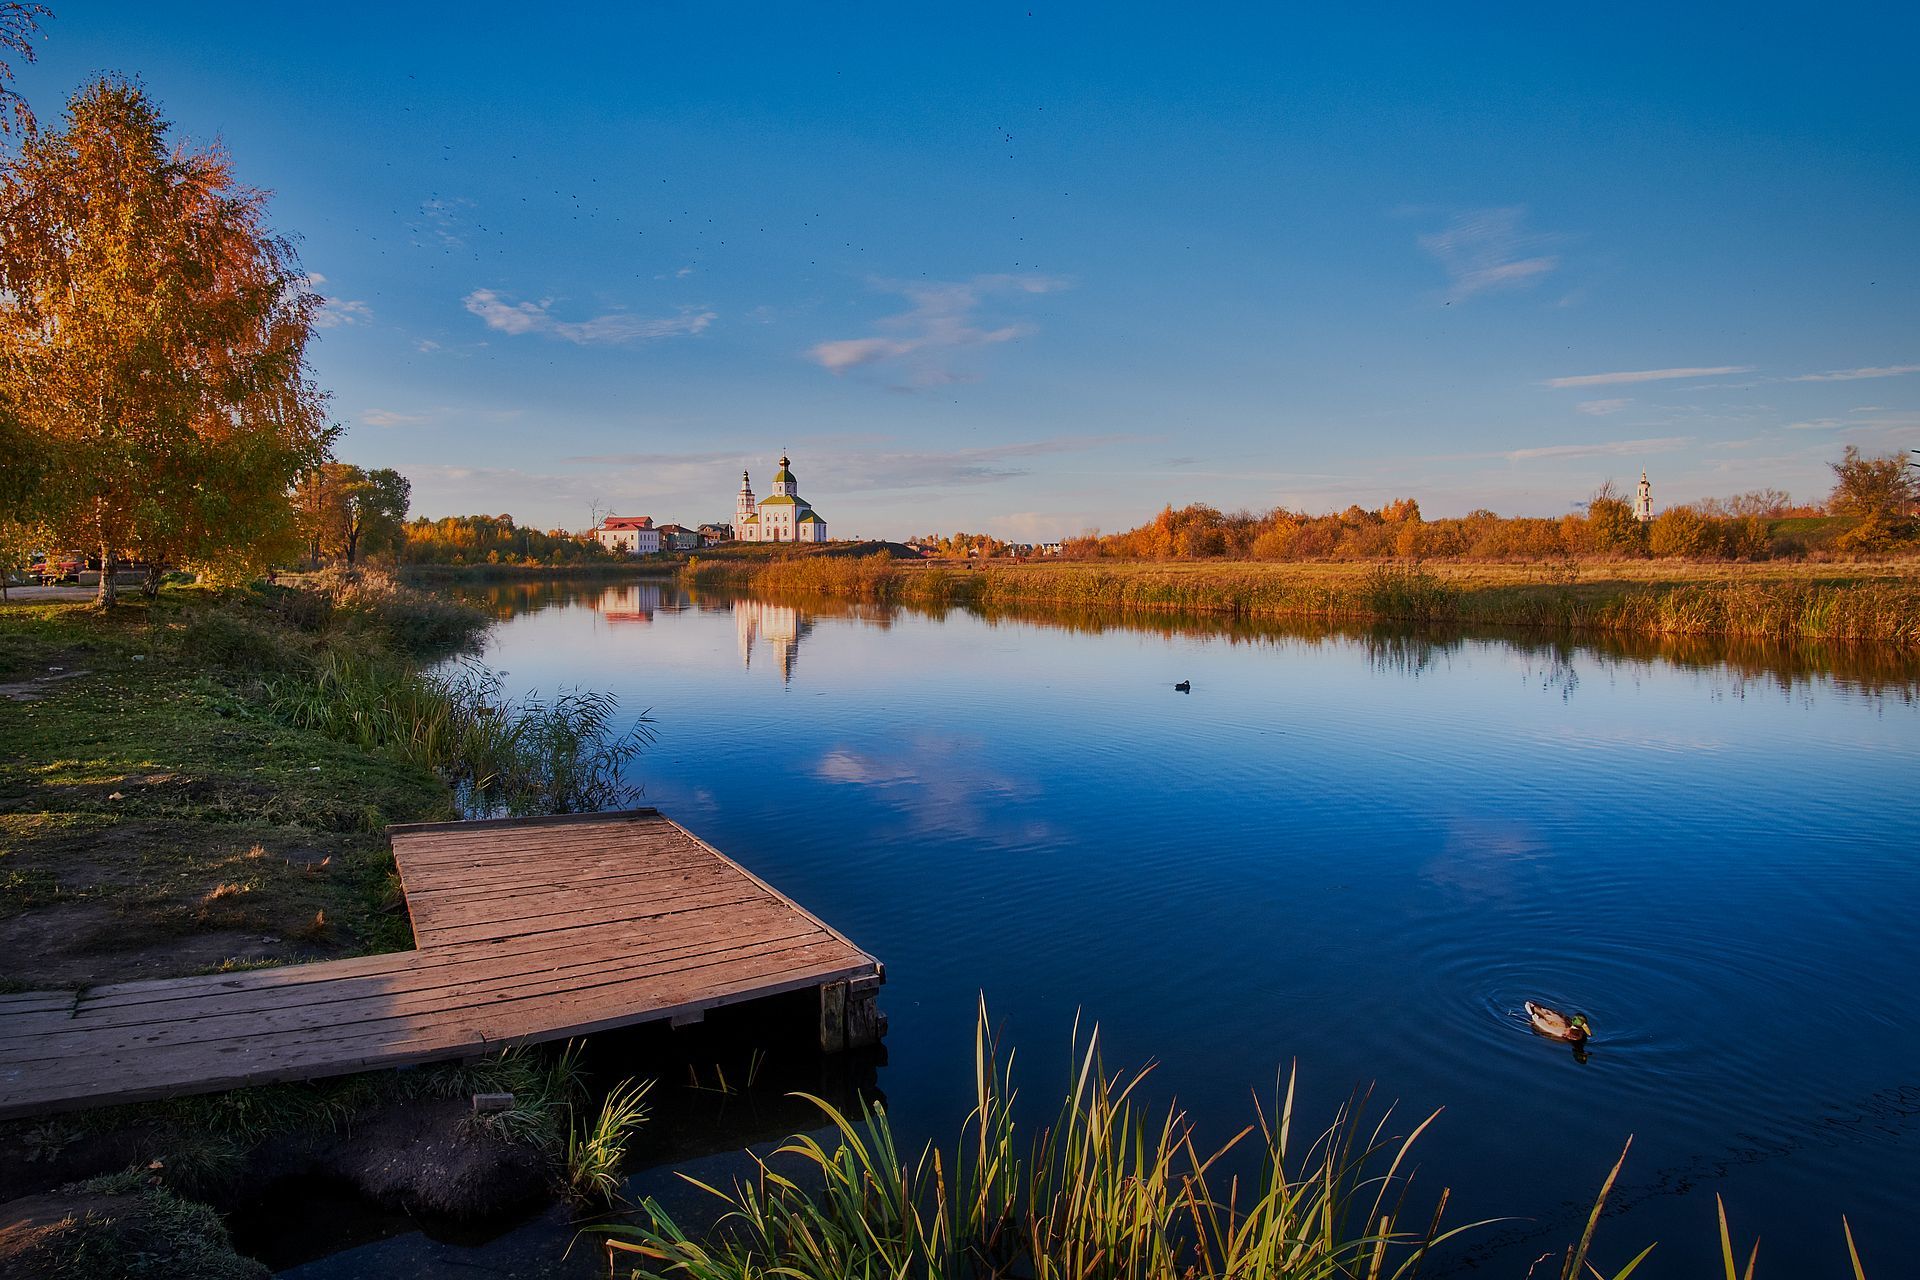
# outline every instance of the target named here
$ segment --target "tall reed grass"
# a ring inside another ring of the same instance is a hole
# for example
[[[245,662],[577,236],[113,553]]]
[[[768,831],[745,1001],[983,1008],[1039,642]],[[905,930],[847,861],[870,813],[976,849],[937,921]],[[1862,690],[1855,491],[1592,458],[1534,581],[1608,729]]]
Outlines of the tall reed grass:
[[[569,1194],[579,1202],[610,1202],[619,1191],[619,1171],[625,1158],[628,1136],[645,1122],[651,1113],[647,1101],[653,1082],[626,1079],[608,1092],[596,1119],[576,1123],[569,1133],[565,1164]]]
[[[498,674],[476,663],[463,663],[441,672],[422,672],[404,661],[378,654],[354,654],[335,649],[322,654],[311,674],[279,679],[270,686],[270,709],[294,726],[315,729],[367,751],[386,754],[439,773],[453,785],[464,808],[471,813],[515,815],[585,811],[613,807],[631,796],[621,769],[653,736],[645,712],[626,730],[619,729],[617,699],[604,692],[564,690],[550,700],[507,698]]]
[[[1082,1278],[1271,1277],[1410,1277],[1433,1248],[1465,1228],[1442,1228],[1445,1194],[1413,1216],[1405,1161],[1425,1122],[1402,1140],[1385,1137],[1385,1120],[1369,1125],[1359,1096],[1302,1152],[1293,1148],[1293,1082],[1277,1108],[1215,1150],[1203,1147],[1180,1109],[1152,1110],[1138,1096],[1147,1072],[1109,1076],[1100,1059],[1097,1032],[1076,1055],[1078,1069],[1055,1121],[1024,1143],[1015,1120],[1011,1054],[1003,1060],[991,1038],[983,1008],[976,1033],[974,1109],[951,1158],[930,1145],[910,1162],[898,1151],[884,1108],[866,1107],[853,1118],[814,1098],[836,1134],[832,1147],[800,1134],[758,1165],[758,1176],[724,1191],[696,1182],[726,1205],[725,1215],[705,1242],[689,1236],[654,1199],[642,1203],[639,1223],[606,1227],[610,1250],[637,1258],[633,1276],[733,1280],[772,1275],[808,1280],[861,1276]],[[1224,1156],[1255,1134],[1261,1146],[1261,1175],[1249,1185],[1218,1172]]]
[[[1109,1076],[1100,1059],[1097,1030],[1082,1048],[1076,1028],[1076,1069],[1055,1120],[1026,1142],[1016,1122],[1011,1052],[1003,1058],[989,1031],[984,1005],[975,1030],[975,1106],[951,1155],[930,1144],[910,1160],[899,1151],[883,1107],[865,1106],[853,1117],[811,1097],[832,1129],[830,1143],[796,1134],[768,1158],[755,1157],[757,1175],[723,1189],[688,1178],[724,1208],[713,1228],[696,1239],[653,1198],[642,1201],[635,1222],[603,1225],[612,1270],[624,1255],[635,1280],[839,1280],[848,1276],[972,1280],[1411,1280],[1446,1242],[1484,1223],[1444,1226],[1449,1193],[1421,1196],[1412,1189],[1410,1153],[1437,1113],[1400,1138],[1387,1136],[1390,1113],[1369,1124],[1366,1092],[1355,1093],[1328,1128],[1302,1143],[1295,1136],[1295,1080],[1273,1106],[1217,1148],[1204,1145],[1179,1107],[1150,1108],[1141,1095],[1147,1072]],[[1653,1252],[1651,1244],[1613,1269],[1603,1269],[1594,1252],[1599,1223],[1627,1157],[1624,1149],[1597,1195],[1580,1237],[1558,1258],[1560,1280],[1629,1280]],[[1728,1278],[1739,1280],[1722,1210],[1721,1235]],[[1248,1181],[1227,1170],[1255,1154],[1258,1172]],[[1865,1280],[1848,1226],[1847,1242],[1856,1280]]]
[[[692,584],[822,594],[861,601],[1008,608],[1024,603],[1128,611],[1174,611],[1313,621],[1506,626],[1644,636],[1717,636],[1790,643],[1867,644],[1920,650],[1920,582],[1900,579],[1839,582],[1795,578],[1735,579],[1676,582],[1608,580],[1551,572],[1531,582],[1516,576],[1491,582],[1456,576],[1419,562],[1394,562],[1346,571],[1326,565],[1276,566],[1226,563],[1170,568],[1150,564],[1064,563],[949,568],[898,561],[880,555],[863,558],[801,557],[753,562],[701,562],[686,571]]]

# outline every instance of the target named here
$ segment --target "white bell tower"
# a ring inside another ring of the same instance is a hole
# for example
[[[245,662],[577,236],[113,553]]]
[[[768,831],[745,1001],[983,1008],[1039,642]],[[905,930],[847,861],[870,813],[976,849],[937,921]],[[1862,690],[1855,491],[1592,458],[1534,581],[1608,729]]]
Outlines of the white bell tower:
[[[1652,522],[1653,516],[1653,508],[1650,483],[1644,469],[1638,485],[1634,511],[1635,518],[1642,523]]]
[[[756,500],[751,487],[749,473],[743,469],[742,485],[737,498],[734,526],[736,539],[747,540],[748,519],[756,515]]]

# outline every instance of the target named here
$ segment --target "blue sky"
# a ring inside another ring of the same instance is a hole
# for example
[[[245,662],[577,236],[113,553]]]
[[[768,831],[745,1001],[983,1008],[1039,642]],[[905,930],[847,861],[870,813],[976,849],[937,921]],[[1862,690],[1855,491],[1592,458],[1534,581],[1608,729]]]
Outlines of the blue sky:
[[[1920,26],[1910,7],[1512,9],[1467,19],[1434,6],[1359,11],[1047,5],[628,5],[613,14],[470,5],[451,17],[392,16],[373,7],[62,4],[20,85],[45,118],[92,71],[137,73],[188,139],[224,141],[330,299],[313,362],[344,432],[341,457],[408,473],[419,513],[509,512],[527,523],[584,527],[591,506],[688,522],[728,517],[743,465],[763,493],[782,449],[838,537],[964,528],[1032,539],[1139,523],[1165,502],[1327,508],[1415,495],[1429,514],[1562,512],[1604,482],[1650,472],[1660,504],[1768,485],[1818,497],[1844,442],[1877,451],[1920,445],[1920,117],[1910,60]]]

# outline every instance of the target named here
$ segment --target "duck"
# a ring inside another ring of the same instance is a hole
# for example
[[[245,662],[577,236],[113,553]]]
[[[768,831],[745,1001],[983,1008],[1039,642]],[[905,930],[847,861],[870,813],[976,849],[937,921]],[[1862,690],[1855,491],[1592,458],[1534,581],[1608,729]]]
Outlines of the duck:
[[[1183,680],[1174,685],[1175,690],[1183,693],[1187,693],[1191,691],[1191,682],[1187,680]]]
[[[1525,1008],[1534,1029],[1545,1036],[1579,1045],[1590,1038],[1590,1026],[1585,1015],[1576,1013],[1569,1015],[1529,1000],[1525,1002]]]

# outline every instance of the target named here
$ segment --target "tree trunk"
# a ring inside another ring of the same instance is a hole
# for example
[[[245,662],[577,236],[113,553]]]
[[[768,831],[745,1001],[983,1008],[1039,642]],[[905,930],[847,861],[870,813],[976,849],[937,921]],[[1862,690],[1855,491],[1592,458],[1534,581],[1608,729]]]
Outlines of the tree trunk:
[[[155,598],[161,585],[162,569],[159,564],[150,562],[146,567],[144,580],[142,586],[142,594],[149,599]]]
[[[117,603],[117,593],[113,581],[114,559],[110,546],[103,545],[101,552],[101,565],[99,582],[95,604],[101,608],[114,608]]]

